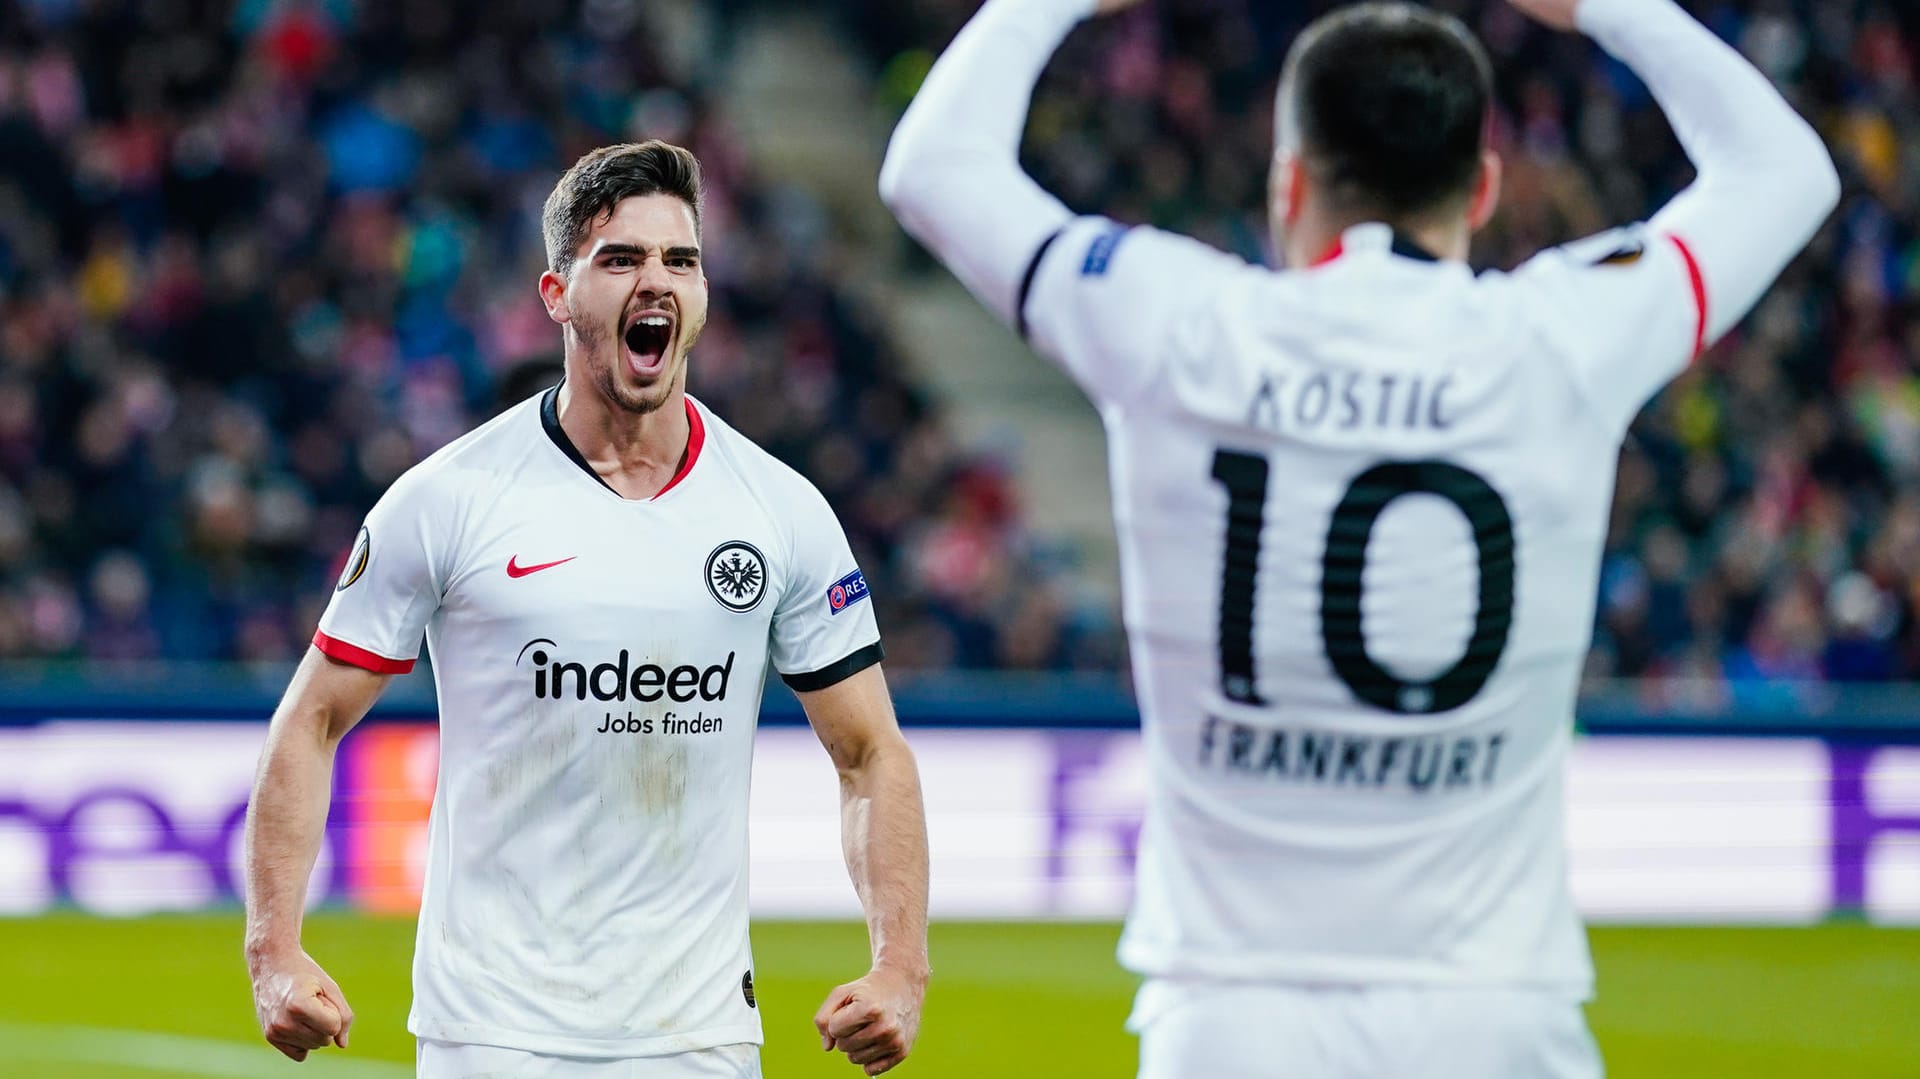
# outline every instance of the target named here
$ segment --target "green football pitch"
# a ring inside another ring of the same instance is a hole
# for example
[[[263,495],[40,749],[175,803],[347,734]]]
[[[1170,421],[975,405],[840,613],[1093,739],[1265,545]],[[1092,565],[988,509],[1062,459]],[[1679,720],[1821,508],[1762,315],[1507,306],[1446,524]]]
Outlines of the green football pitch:
[[[240,957],[237,915],[107,921],[75,915],[0,921],[0,1075],[19,1079],[171,1076],[384,1079],[411,1074],[412,1043],[405,1030],[412,921],[319,913],[308,922],[307,947],[342,984],[357,1013],[351,1051],[318,1053],[304,1066],[291,1065],[257,1041]],[[1834,924],[1808,929],[1595,929],[1593,936],[1601,990],[1589,1013],[1614,1076],[1877,1077],[1920,1077],[1920,931]],[[1121,1029],[1134,983],[1112,960],[1117,928],[1110,924],[937,924],[932,940],[935,974],[917,1055],[895,1075],[930,1079],[1013,1076],[1130,1077],[1135,1041]],[[857,1076],[857,1069],[819,1050],[809,1019],[826,989],[864,969],[864,930],[853,924],[761,923],[755,927],[756,981],[766,1027],[766,1073],[774,1079]]]

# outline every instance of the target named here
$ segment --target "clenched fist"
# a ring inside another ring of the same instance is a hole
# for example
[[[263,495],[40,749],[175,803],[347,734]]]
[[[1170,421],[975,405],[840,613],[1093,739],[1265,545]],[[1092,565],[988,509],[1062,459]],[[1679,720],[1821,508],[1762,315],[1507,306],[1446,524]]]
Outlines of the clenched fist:
[[[878,966],[863,978],[832,989],[813,1020],[822,1037],[823,1051],[840,1050],[868,1076],[877,1076],[900,1064],[911,1051],[918,1032],[926,979]]]
[[[267,1042],[296,1062],[305,1060],[310,1051],[332,1045],[345,1049],[354,1014],[337,984],[305,952],[297,950],[252,962],[250,967],[257,1018]]]

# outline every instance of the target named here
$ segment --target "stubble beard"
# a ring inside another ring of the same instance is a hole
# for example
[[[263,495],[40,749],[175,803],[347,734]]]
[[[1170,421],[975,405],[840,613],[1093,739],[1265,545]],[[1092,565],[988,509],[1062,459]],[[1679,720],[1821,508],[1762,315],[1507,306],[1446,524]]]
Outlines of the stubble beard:
[[[625,363],[625,343],[599,325],[589,327],[576,325],[575,329],[583,354],[588,357],[589,376],[604,399],[628,414],[642,416],[655,412],[664,405],[684,364],[677,366],[669,359],[663,377],[646,387],[636,389],[623,384],[616,374],[616,366]],[[683,345],[678,345],[677,351],[683,359],[702,327],[694,327]]]
[[[610,362],[593,366],[592,373],[595,381],[604,398],[623,411],[633,415],[646,415],[658,410],[665,402],[672,385],[672,377],[660,380],[650,387],[636,389],[621,385],[614,372],[614,364],[624,362],[624,357],[616,355]]]

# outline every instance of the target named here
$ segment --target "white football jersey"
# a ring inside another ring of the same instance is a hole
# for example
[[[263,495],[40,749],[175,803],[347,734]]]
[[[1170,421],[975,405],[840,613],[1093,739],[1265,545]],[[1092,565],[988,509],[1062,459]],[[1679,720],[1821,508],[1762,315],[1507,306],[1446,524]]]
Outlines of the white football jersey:
[[[1576,687],[1590,635],[1619,444],[1632,416],[1663,383],[1742,318],[1837,203],[1841,183],[1819,138],[1754,68],[1669,0],[1581,0],[1578,25],[1647,83],[1699,173],[1650,223],[1544,253],[1511,275],[1434,261],[1378,223],[1347,229],[1329,260],[1298,272],[1258,269],[1179,236],[1074,215],[1019,170],[1017,147],[1029,98],[1051,51],[1096,6],[1089,0],[987,0],[933,67],[894,135],[879,181],[886,204],[988,306],[1069,371],[1100,408],[1108,433],[1126,618],[1149,758],[1149,803],[1122,960],[1150,976],[1344,983],[1496,984],[1586,994],[1591,968],[1565,879],[1561,786]]]
[[[1542,256],[1510,276],[1437,261],[1375,224],[1349,229],[1336,256],[1307,272],[1269,272],[1172,234],[1082,217],[1065,228],[1040,256],[1021,310],[1035,348],[1061,362],[1099,405],[1107,428],[1129,637],[1150,763],[1151,796],[1122,960],[1147,975],[1340,981],[1523,982],[1585,993],[1592,975],[1564,869],[1561,784],[1576,687],[1589,642],[1619,441],[1639,406],[1695,354],[1704,327],[1683,242],[1627,230]]]
[[[761,1039],[748,938],[748,798],[753,739],[768,663],[798,690],[824,688],[880,660],[882,652],[865,581],[826,500],[805,480],[688,398],[691,437],[681,473],[650,501],[624,500],[594,474],[557,424],[555,389],[518,406],[441,450],[401,477],[371,512],[314,641],[330,657],[384,672],[409,669],[424,635],[432,653],[440,710],[440,767],[431,816],[409,1028],[420,1037],[583,1057],[649,1057]]]

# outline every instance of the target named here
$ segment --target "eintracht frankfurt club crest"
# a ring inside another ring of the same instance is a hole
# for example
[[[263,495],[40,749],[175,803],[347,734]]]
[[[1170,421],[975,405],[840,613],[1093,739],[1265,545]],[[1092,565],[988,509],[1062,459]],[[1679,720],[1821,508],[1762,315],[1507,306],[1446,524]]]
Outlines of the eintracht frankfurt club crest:
[[[766,568],[764,558],[756,548],[742,541],[729,541],[716,548],[706,561],[705,573],[708,590],[721,605],[731,611],[743,613],[751,610],[759,604],[766,591]]]

